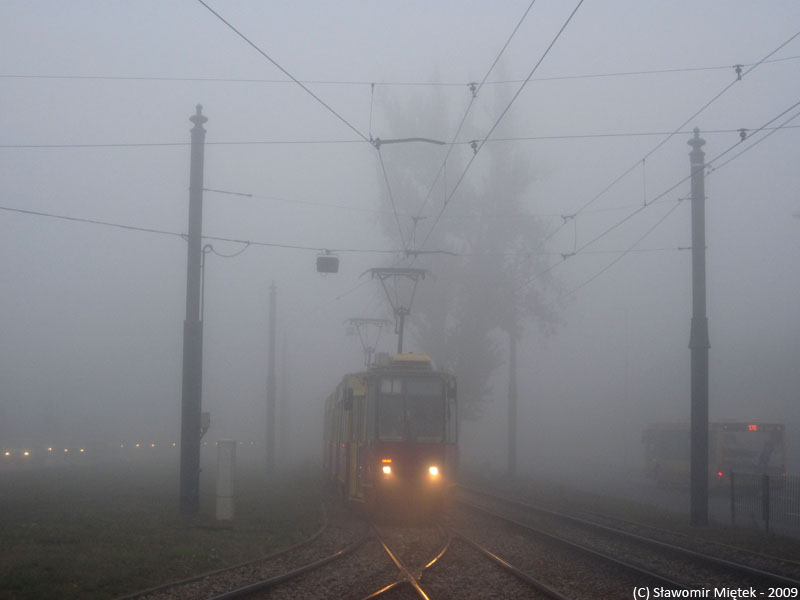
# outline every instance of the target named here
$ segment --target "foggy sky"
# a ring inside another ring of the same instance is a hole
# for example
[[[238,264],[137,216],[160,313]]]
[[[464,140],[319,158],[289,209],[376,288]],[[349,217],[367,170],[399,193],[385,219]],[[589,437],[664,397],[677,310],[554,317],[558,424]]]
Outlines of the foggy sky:
[[[312,250],[251,245],[237,257],[206,256],[204,409],[212,411],[212,439],[261,436],[266,386],[268,290],[272,280],[278,285],[279,349],[287,339],[287,375],[295,425],[315,458],[322,400],[344,372],[360,369],[363,359],[358,340],[344,336],[346,318],[390,316],[380,288],[361,273],[400,258],[379,225],[382,187],[375,150],[196,1],[5,2],[0,5],[0,207],[50,213],[181,234],[188,228],[189,120],[199,102],[207,118],[205,187],[251,195],[204,194],[204,234]],[[527,153],[536,180],[524,204],[552,231],[631,167],[636,168],[547,241],[553,264],[689,174],[689,131],[700,127],[707,161],[737,143],[739,128],[756,129],[800,100],[800,38],[796,38],[730,89],[643,162],[644,156],[737,77],[732,65],[757,63],[800,30],[800,8],[795,2],[655,3],[615,0],[584,3],[511,109],[518,130],[499,129],[496,137],[560,138],[509,142]],[[42,437],[177,440],[181,389],[182,324],[185,314],[186,245],[181,236],[128,230],[0,210],[0,445],[11,446]],[[520,360],[521,465],[535,468],[540,455],[555,453],[579,461],[588,454],[572,440],[588,440],[595,461],[639,462],[641,425],[649,421],[689,418],[690,210],[687,200],[607,272],[586,284],[690,192],[688,182],[551,272],[562,290],[560,324],[549,337],[528,326]],[[711,418],[784,420],[788,426],[790,472],[800,469],[800,308],[800,218],[797,128],[786,127],[706,178]],[[410,83],[460,83],[436,88],[459,116],[470,101],[468,82],[480,81],[530,3],[310,3],[214,2],[211,6],[360,131],[378,138],[393,130],[385,106],[417,106],[434,88]],[[539,0],[504,53],[497,75],[517,82],[502,84],[515,93],[571,12],[575,4]],[[505,376],[499,372],[484,420],[464,427],[465,457],[502,465]],[[499,115],[480,95],[459,141],[482,139]],[[340,250],[341,270],[322,277],[314,271],[315,255],[323,249]],[[438,131],[407,131],[406,135],[452,139],[457,123],[442,123]],[[478,156],[464,183],[486,187]],[[244,245],[207,240],[221,255],[237,253]],[[390,180],[397,172],[390,145],[381,150]],[[419,146],[438,166],[447,148]],[[284,82],[189,81],[185,78],[279,80]],[[473,150],[462,144],[452,151],[463,165]],[[392,350],[396,338],[384,333],[381,350]],[[457,193],[445,214],[459,215]],[[119,147],[74,147],[94,144],[144,144]],[[16,148],[23,145],[68,145],[61,148]]]

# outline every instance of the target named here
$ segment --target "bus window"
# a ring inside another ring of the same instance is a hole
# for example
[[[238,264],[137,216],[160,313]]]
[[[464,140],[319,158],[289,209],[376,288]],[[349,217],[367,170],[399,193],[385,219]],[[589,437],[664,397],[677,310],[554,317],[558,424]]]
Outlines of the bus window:
[[[722,432],[722,450],[727,468],[735,472],[762,473],[773,471],[777,472],[783,469],[784,458],[782,441],[778,431],[770,432],[762,428],[758,430],[726,431]]]

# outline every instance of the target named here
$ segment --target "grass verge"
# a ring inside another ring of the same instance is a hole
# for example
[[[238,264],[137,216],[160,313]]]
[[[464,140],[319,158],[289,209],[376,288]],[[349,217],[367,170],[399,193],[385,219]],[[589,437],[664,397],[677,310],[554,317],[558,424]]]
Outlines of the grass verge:
[[[319,527],[322,493],[316,469],[304,469],[305,474],[282,475],[269,481],[255,471],[237,473],[236,519],[228,525],[215,522],[213,481],[205,481],[201,496],[201,513],[190,521],[179,516],[177,466],[121,463],[112,465],[66,466],[3,472],[0,476],[0,600],[110,598],[256,558],[307,537]]]

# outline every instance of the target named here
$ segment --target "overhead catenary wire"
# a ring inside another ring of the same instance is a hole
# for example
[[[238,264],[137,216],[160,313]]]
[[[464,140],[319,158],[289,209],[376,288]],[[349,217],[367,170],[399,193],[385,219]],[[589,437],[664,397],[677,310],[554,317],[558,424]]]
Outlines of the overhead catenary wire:
[[[27,73],[0,73],[0,79],[66,80],[182,82],[222,83],[297,84],[293,79],[282,79],[174,76],[130,75],[33,74]],[[532,78],[531,82],[623,77],[729,70],[739,67],[746,68],[757,63],[741,63],[737,64],[652,69],[539,77]],[[469,81],[401,81],[389,79],[375,78],[371,81],[352,79],[347,80],[299,79],[302,84],[311,85],[369,86],[373,85],[411,87],[447,87],[462,88],[469,85]],[[522,83],[522,79],[486,80],[483,85],[510,85]],[[784,62],[800,59],[800,55],[761,61],[765,64]]]
[[[474,152],[453,188],[443,204],[420,247],[424,247],[460,185],[483,146],[498,126],[521,93],[536,71],[542,63],[584,2],[584,0],[579,1],[564,23],[520,86],[479,145],[476,147]]]
[[[212,248],[208,250],[221,258],[231,258],[237,256],[252,246],[257,246],[283,249],[320,252],[327,251],[340,253],[393,254],[399,257],[394,266],[400,263],[407,256],[407,252],[402,249],[341,248],[305,245],[275,243],[209,235],[202,235],[203,240],[234,243],[245,245],[242,249],[230,254],[221,253]],[[18,208],[5,206],[0,206],[0,211],[8,212],[101,226],[126,230],[181,238],[185,240],[188,235],[179,232],[155,228],[150,228],[100,220]],[[456,257],[487,256],[549,256],[559,254],[555,252],[538,252],[482,253],[466,253],[441,250],[417,251],[426,254],[437,254]],[[607,250],[596,253],[613,253],[619,251]],[[648,251],[660,251],[669,249],[651,249]]]
[[[748,74],[763,64],[783,48],[800,35],[799,30],[758,61],[749,66],[746,71],[737,72],[737,77],[728,84],[677,127],[674,131],[670,133],[654,147],[613,180],[599,192],[582,205],[572,216],[576,217],[597,200],[604,195],[632,172],[644,161],[651,156],[682,130],[685,126],[708,108]],[[543,242],[545,243],[561,230],[563,224],[547,236]]]
[[[169,230],[143,227],[107,221],[72,216],[48,212],[31,210],[5,206],[0,206],[0,211],[16,213],[95,225],[181,238],[186,239],[186,234]],[[393,249],[378,249],[319,246],[275,243],[209,235],[204,234],[201,239],[205,240],[227,242],[256,246],[322,252],[326,251],[344,253],[363,253],[402,254],[403,250]]]
[[[594,275],[567,293],[567,297],[573,295],[599,277],[624,258],[625,256],[634,251],[635,247],[666,220],[680,205],[680,202],[676,202],[674,206],[669,209],[657,222],[648,229],[632,244],[624,251],[620,253],[616,258]]]
[[[362,132],[328,104],[324,101],[299,80],[278,63],[262,49],[228,21],[215,11],[203,0],[196,0],[248,44],[300,87],[360,137],[364,141],[370,143],[377,151],[384,177],[385,182],[390,196],[397,223],[402,244],[407,251],[407,246],[394,201],[392,190],[380,151],[380,145],[369,136],[369,137]]]
[[[476,87],[473,82],[469,84],[471,92],[471,96],[469,102],[460,122],[452,138],[451,143],[439,168],[417,213],[417,220],[421,217],[424,210],[438,181],[445,169],[454,145],[462,129],[478,95],[489,76],[497,64],[519,29],[537,0],[532,0],[487,71],[480,83]],[[447,194],[446,181],[445,182],[445,195]]]
[[[217,12],[210,7],[204,0],[196,0],[204,7],[254,49],[294,82],[338,119],[365,141],[370,142],[369,138],[317,95],[276,61],[257,45]]]
[[[258,199],[283,202],[287,203],[324,208],[377,214],[394,215],[394,211],[375,208],[361,207],[349,205],[311,201],[287,197],[208,188],[202,188],[207,192]],[[455,220],[466,219],[507,219],[514,220],[530,218],[556,218],[561,219],[565,216],[560,213],[537,213],[523,212],[525,213],[465,214],[455,214],[451,213],[442,218]],[[637,204],[592,209],[585,212],[592,213],[611,212],[630,209],[641,206]],[[413,220],[417,217],[409,213],[398,211],[399,216]]]
[[[621,132],[612,132],[545,135],[531,136],[517,136],[487,139],[486,144],[510,142],[573,140],[638,137],[670,135],[691,134],[690,130],[681,130],[670,132],[659,131]],[[0,149],[74,149],[109,148],[164,147],[182,147],[191,146],[191,142],[108,142],[106,143],[71,143],[15,144],[0,144]],[[233,141],[207,141],[203,143],[207,146],[286,145],[364,144],[363,140],[343,139],[330,139],[326,140],[255,140]],[[703,131],[704,135],[717,134],[741,134],[742,128],[711,129]],[[473,140],[449,142],[443,145],[470,145]],[[785,129],[791,129],[800,128],[800,125],[785,127]],[[640,164],[641,158],[634,167]]]
[[[613,225],[584,244],[574,252],[576,254],[595,243],[652,205],[659,201],[679,186],[691,178],[691,174],[685,176],[651,200],[646,202],[634,211]],[[771,119],[762,126],[752,132],[751,137],[763,131],[765,127],[779,119],[799,106],[800,106],[800,101],[798,101]],[[706,168],[711,167],[720,159],[741,145],[741,141],[730,146],[705,164]],[[738,154],[737,157],[761,141],[763,141],[763,137],[759,141],[749,144],[747,148]],[[765,138],[781,129],[781,125],[768,133]],[[783,124],[787,124],[798,115],[794,115]],[[730,163],[729,159],[725,164]]]
[[[571,253],[562,255],[561,261],[553,264],[543,271],[535,274],[523,282],[517,289],[521,289],[563,264],[570,258],[579,254],[590,254],[586,249],[649,207],[662,201],[668,194],[691,178],[691,174],[682,178],[657,196],[641,205],[637,209],[596,236]],[[705,163],[704,168],[713,167],[713,172],[723,167],[744,154],[778,131],[788,126],[790,122],[800,116],[800,112],[794,114],[776,127],[768,127],[774,122],[800,106],[799,100],[752,132],[745,140],[750,140],[758,134],[767,131],[765,135],[747,145],[742,151],[715,167],[715,163],[741,145],[744,140],[732,145]],[[582,288],[608,270],[625,256],[671,214],[680,203],[681,198],[675,206],[628,249],[624,251],[615,260],[585,282],[573,290],[570,295]]]

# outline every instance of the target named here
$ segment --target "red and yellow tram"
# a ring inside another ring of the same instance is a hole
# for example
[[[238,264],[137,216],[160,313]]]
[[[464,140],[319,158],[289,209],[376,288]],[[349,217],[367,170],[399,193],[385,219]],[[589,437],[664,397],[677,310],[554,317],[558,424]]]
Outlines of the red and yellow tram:
[[[433,369],[429,357],[419,354],[399,354],[391,357],[386,356],[367,371],[346,375],[325,403],[324,448],[324,467],[327,479],[339,489],[348,504],[371,512],[397,509],[410,514],[440,510],[449,504],[457,467],[457,415],[456,382],[454,376]]]

